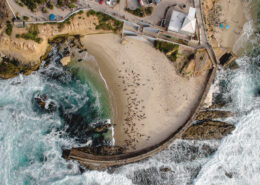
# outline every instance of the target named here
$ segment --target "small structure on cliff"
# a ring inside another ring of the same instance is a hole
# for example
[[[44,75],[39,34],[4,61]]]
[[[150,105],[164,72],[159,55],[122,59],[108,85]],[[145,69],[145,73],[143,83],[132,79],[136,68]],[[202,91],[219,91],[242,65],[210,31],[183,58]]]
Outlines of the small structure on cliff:
[[[15,27],[20,28],[25,28],[25,24],[26,25],[24,21],[19,20],[15,20],[14,23]]]

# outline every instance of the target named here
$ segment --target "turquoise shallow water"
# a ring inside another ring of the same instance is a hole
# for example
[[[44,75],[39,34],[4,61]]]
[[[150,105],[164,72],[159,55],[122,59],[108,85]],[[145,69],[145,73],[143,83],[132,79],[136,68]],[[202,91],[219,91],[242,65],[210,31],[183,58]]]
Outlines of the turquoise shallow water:
[[[20,76],[7,80],[0,80],[0,142],[1,148],[0,153],[1,159],[5,159],[0,164],[1,168],[0,173],[0,184],[47,184],[63,178],[67,175],[72,175],[80,173],[77,164],[72,162],[66,162],[61,156],[63,148],[69,148],[83,145],[87,142],[91,140],[93,145],[108,144],[111,142],[111,138],[105,138],[100,134],[84,131],[91,125],[95,125],[95,123],[106,120],[110,118],[109,109],[105,98],[99,98],[106,95],[100,95],[99,89],[95,89],[99,84],[92,85],[92,81],[82,77],[78,76],[78,72],[75,71],[76,67],[72,68],[64,68],[56,62],[60,59],[53,48],[51,62],[45,69],[42,65],[41,69],[28,76]],[[45,108],[48,108],[52,104],[54,108],[49,112],[38,105],[35,98],[45,97],[46,101]]]

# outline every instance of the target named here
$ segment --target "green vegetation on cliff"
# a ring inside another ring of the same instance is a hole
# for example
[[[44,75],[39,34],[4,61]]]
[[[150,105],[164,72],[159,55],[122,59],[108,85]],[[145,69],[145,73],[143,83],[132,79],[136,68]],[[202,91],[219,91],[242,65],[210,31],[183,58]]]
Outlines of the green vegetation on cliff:
[[[134,10],[127,8],[125,10],[130,13],[134,15],[139,17],[143,17],[151,15],[153,11],[153,7],[147,7],[143,8],[145,7],[141,7],[139,8],[138,8]]]
[[[123,22],[120,21],[108,15],[101,12],[97,12],[93,10],[91,10],[87,12],[87,16],[96,16],[98,18],[99,24],[95,26],[97,30],[101,29],[102,30],[112,30],[113,32],[117,32],[122,30],[123,26]]]
[[[58,1],[50,0],[20,0],[16,0],[16,4],[17,3],[21,6],[26,5],[31,11],[35,11],[35,8],[36,10],[38,6],[45,7],[50,8],[48,9],[53,9],[53,4],[56,3],[56,6],[59,7],[64,7],[73,8],[76,6],[72,3],[74,3],[78,0],[56,0]]]
[[[195,119],[198,120],[206,120],[210,119],[225,118],[232,116],[232,112],[230,111],[213,110],[212,110],[205,110],[207,111],[202,111],[197,115]]]
[[[5,31],[7,35],[11,36],[12,32],[13,26],[10,21],[6,21],[6,30]]]
[[[224,122],[208,120],[203,120],[205,121],[200,121],[200,122],[191,126],[183,133],[182,137],[183,139],[192,140],[201,140],[216,139],[220,139],[229,134],[233,131],[235,127],[232,125]]]
[[[38,43],[40,43],[42,39],[38,37],[39,32],[38,25],[31,25],[27,33],[19,34],[16,35],[17,38],[21,38],[20,37],[25,39],[26,40],[32,40]]]
[[[178,51],[179,45],[170,43],[168,42],[156,40],[154,42],[154,47],[162,52],[167,56],[170,61],[175,62],[177,58]]]

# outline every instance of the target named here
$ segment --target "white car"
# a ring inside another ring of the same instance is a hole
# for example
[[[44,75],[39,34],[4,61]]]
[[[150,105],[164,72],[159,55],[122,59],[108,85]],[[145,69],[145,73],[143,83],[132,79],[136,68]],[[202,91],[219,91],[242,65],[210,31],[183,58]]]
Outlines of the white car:
[[[111,1],[113,0],[106,0],[106,4],[110,6],[111,5]]]

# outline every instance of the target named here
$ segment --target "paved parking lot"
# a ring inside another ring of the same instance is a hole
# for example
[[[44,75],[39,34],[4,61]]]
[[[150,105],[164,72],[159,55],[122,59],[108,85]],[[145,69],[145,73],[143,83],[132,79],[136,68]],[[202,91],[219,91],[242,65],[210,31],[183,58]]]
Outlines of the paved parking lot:
[[[134,10],[135,9],[140,8],[140,6],[137,0],[127,0],[127,8]]]

